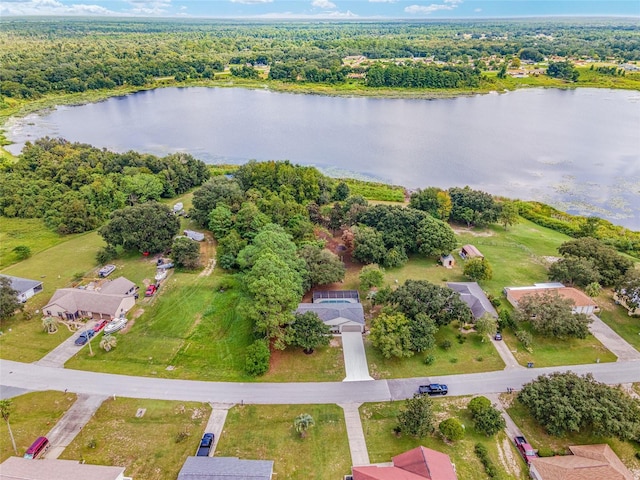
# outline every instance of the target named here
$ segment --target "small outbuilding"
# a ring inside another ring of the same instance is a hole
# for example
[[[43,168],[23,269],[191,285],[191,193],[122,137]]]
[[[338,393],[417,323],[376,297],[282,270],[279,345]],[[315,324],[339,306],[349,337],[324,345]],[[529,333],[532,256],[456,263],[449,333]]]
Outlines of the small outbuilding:
[[[464,259],[473,258],[484,258],[484,256],[474,245],[468,244],[462,247],[460,252],[460,256]]]
[[[29,298],[42,291],[43,289],[43,282],[40,281],[6,275],[0,275],[0,276],[10,280],[12,289],[18,291],[17,297],[19,302],[24,303]]]
[[[184,235],[192,240],[200,242],[204,240],[206,238],[205,237],[204,233],[199,232],[190,230],[184,230]]]
[[[441,255],[440,260],[441,265],[448,269],[452,269],[455,265],[455,261],[454,257],[450,254],[446,255]]]

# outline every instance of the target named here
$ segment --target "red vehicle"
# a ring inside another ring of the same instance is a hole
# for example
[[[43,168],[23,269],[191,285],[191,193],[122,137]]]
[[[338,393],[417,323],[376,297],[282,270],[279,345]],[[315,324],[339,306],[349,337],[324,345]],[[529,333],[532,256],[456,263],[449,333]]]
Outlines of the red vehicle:
[[[158,288],[159,287],[155,284],[152,284],[148,286],[145,292],[145,296],[148,297],[152,296],[157,292]]]
[[[515,436],[514,441],[516,446],[526,462],[528,466],[532,459],[538,457],[536,452],[523,436]]]
[[[99,322],[93,327],[94,332],[97,333],[100,331],[107,325],[108,321],[107,320],[103,320]]]
[[[49,447],[49,442],[47,438],[43,436],[36,439],[33,443],[27,450],[23,458],[28,459],[35,459],[45,452]]]

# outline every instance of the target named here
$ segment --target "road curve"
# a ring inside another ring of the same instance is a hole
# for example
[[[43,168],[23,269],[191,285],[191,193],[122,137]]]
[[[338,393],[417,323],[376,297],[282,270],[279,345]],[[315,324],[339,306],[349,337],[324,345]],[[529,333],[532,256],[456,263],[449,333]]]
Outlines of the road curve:
[[[412,396],[419,384],[435,382],[448,384],[450,395],[488,394],[505,392],[509,388],[517,389],[541,374],[559,371],[572,371],[579,374],[592,373],[597,380],[609,384],[640,382],[640,361],[634,361],[542,368],[521,369],[445,376],[354,382],[245,383],[193,381],[119,375],[57,368],[4,360],[0,360],[0,398],[4,398],[4,392],[20,389],[35,391],[56,390],[93,395],[203,402],[265,404],[301,404],[356,403],[401,400]]]

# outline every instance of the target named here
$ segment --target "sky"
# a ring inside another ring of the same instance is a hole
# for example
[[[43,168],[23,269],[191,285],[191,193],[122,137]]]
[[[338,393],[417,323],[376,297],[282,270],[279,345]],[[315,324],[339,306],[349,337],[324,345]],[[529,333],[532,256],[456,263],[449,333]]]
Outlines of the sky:
[[[364,19],[445,19],[550,16],[629,16],[640,17],[640,0],[414,0],[0,0],[0,16],[45,15],[69,16],[73,15],[161,17],[229,18],[266,19]]]

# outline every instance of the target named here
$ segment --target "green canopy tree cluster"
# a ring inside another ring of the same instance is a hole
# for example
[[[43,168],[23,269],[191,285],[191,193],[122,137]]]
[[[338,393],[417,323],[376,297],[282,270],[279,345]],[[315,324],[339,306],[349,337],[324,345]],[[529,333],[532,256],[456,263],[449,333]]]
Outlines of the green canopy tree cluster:
[[[514,315],[519,322],[529,321],[536,332],[542,335],[551,337],[564,338],[572,337],[584,339],[589,333],[589,326],[592,321],[588,316],[582,313],[573,313],[574,301],[563,297],[554,292],[546,292],[539,294],[527,295],[519,300],[518,309]]]
[[[0,170],[0,214],[7,217],[32,218],[43,218],[48,227],[63,234],[83,232],[97,228],[108,218],[110,213],[125,206],[173,197],[203,183],[209,176],[209,171],[204,163],[186,154],[175,154],[160,158],[152,155],[129,152],[122,154],[60,139],[43,138],[32,143],[27,142],[16,162]]]
[[[572,372],[562,373],[557,372],[547,375],[542,375],[524,385],[517,398],[529,411],[532,417],[552,435],[560,437],[573,432],[590,432],[595,436],[616,437],[622,440],[640,440],[640,401],[629,396],[619,389],[596,381],[591,374],[579,376]]]

